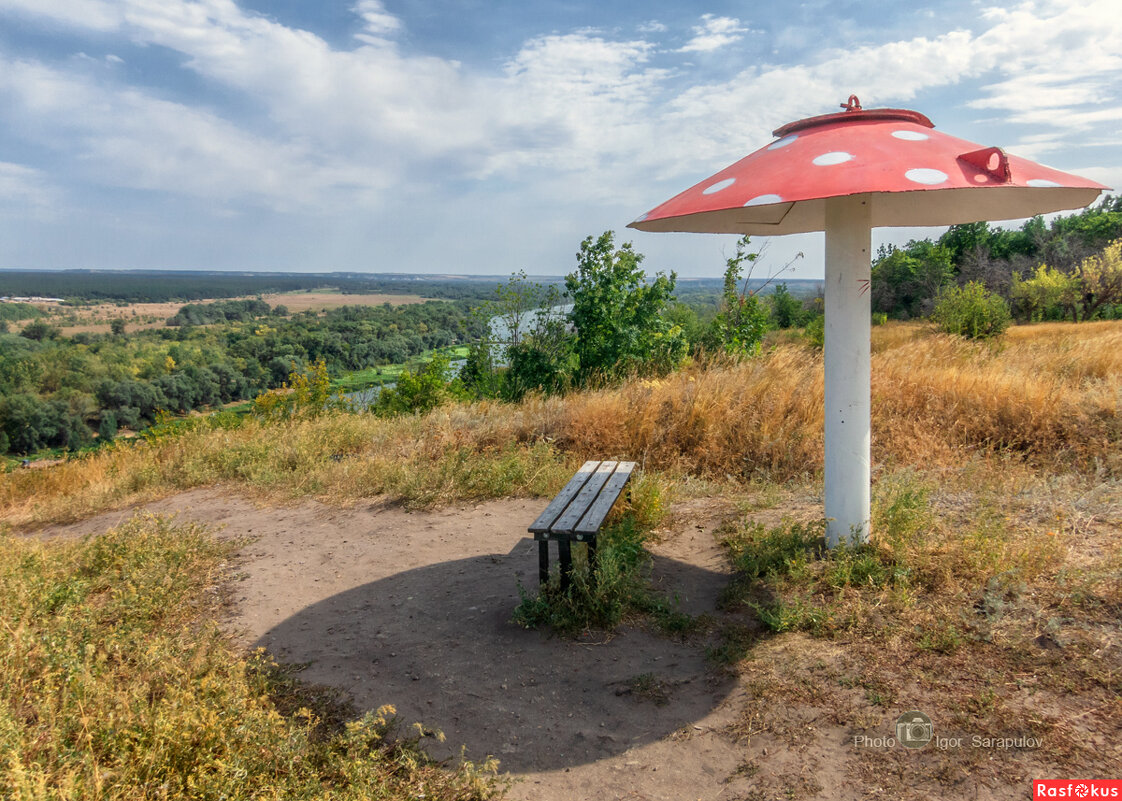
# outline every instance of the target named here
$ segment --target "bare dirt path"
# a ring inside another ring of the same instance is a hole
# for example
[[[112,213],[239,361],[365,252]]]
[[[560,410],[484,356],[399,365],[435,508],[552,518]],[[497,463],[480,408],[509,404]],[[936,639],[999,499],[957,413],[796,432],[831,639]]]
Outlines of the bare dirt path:
[[[145,509],[219,526],[225,535],[255,537],[243,550],[230,629],[248,647],[263,646],[284,662],[308,663],[303,679],[343,688],[361,711],[393,703],[401,721],[444,731],[446,742],[429,746],[436,756],[496,757],[515,781],[510,797],[545,801],[585,799],[730,799],[744,796],[746,779],[735,776],[747,753],[721,731],[734,722],[743,692],[734,678],[709,668],[702,643],[683,643],[637,629],[622,629],[609,638],[570,641],[524,630],[509,621],[518,599],[518,582],[532,588],[536,580],[536,546],[524,530],[545,503],[540,500],[504,500],[414,514],[397,507],[367,504],[344,510],[311,502],[284,508],[264,508],[219,490],[197,490],[147,505]],[[656,550],[655,580],[679,597],[686,612],[710,609],[728,577],[708,523],[689,523]],[[47,533],[71,535],[104,530],[129,516],[131,511],[106,514]]]

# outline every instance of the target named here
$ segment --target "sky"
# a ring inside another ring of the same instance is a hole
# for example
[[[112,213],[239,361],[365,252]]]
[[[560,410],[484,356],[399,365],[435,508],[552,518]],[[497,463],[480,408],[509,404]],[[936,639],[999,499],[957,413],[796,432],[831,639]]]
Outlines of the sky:
[[[560,275],[572,270],[581,239],[610,229],[646,256],[644,268],[688,277],[720,275],[736,237],[698,234],[653,234],[624,229],[637,216],[771,141],[771,131],[786,122],[833,111],[852,93],[866,106],[921,110],[943,131],[1122,188],[1122,8],[1117,0],[1046,0],[1002,3],[815,0],[808,2],[507,0],[0,0],[0,268],[195,269],[380,272]],[[822,234],[769,238],[756,275],[822,278]],[[873,246],[939,233],[937,229],[877,229]]]

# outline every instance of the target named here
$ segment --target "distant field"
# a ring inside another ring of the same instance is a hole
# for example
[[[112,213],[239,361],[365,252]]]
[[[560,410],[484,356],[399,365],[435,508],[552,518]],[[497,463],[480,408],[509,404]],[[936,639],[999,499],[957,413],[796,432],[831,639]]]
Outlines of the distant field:
[[[273,306],[280,304],[284,305],[292,312],[338,308],[345,305],[380,305],[386,303],[401,305],[422,303],[430,299],[417,295],[383,294],[350,294],[323,291],[325,292],[299,292],[266,294],[262,296],[263,300]]]
[[[34,305],[46,312],[46,320],[69,335],[80,333],[109,333],[111,320],[121,318],[128,321],[128,331],[163,327],[167,319],[175,315],[185,303],[179,302],[100,303],[88,306],[75,307],[62,305],[57,302],[41,302]],[[429,299],[418,295],[403,295],[379,293],[351,294],[328,291],[305,292],[297,291],[289,293],[269,293],[260,297],[271,306],[284,305],[290,312],[317,311],[336,308],[346,305],[381,305],[385,303],[400,305],[422,303]],[[14,329],[19,329],[31,320],[11,325]],[[209,303],[216,299],[206,299],[197,303]],[[251,294],[244,299],[258,297]]]

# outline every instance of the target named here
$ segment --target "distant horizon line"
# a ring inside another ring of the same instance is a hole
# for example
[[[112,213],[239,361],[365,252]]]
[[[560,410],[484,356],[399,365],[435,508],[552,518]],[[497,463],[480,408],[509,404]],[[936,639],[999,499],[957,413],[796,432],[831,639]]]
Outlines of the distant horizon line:
[[[214,268],[207,269],[191,268],[106,268],[48,267],[39,268],[17,267],[0,267],[0,273],[73,273],[94,274],[99,273],[122,274],[154,274],[170,273],[183,274],[269,276],[375,277],[414,280],[505,280],[515,274],[484,274],[373,272],[339,270],[326,272],[322,271],[292,271]],[[689,281],[722,280],[723,275],[677,276],[678,282]],[[564,274],[526,274],[527,278],[561,280],[565,278]],[[789,277],[782,282],[819,283],[824,279]],[[750,280],[776,280],[763,278]]]

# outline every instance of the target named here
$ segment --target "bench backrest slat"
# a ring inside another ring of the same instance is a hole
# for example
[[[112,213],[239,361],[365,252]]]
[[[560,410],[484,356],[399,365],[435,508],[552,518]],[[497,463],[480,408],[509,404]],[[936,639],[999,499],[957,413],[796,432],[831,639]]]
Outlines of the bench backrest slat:
[[[532,533],[540,533],[549,531],[551,527],[564,512],[588,481],[594,474],[602,462],[591,460],[585,462],[573,477],[550,503],[542,513],[530,526],[528,530]]]
[[[603,461],[589,478],[577,496],[551,528],[555,532],[565,534],[570,533],[585,515],[595,499],[617,466],[617,461]]]
[[[573,533],[588,534],[596,534],[630,478],[635,466],[636,462],[621,462],[607,481],[597,497],[579,522],[573,529]]]

